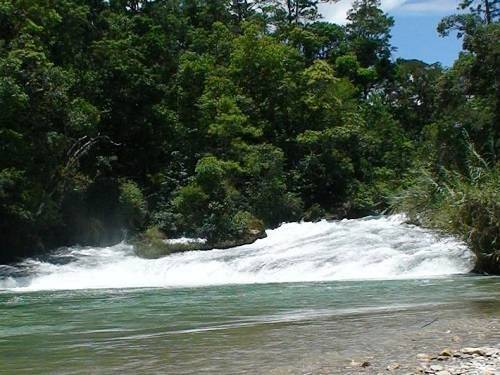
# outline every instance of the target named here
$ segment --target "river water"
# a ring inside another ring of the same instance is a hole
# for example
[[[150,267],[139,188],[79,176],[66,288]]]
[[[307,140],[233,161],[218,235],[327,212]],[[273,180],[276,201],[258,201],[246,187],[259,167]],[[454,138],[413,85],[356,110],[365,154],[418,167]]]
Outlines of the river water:
[[[396,360],[406,372],[414,368],[415,354],[464,345],[495,345],[500,342],[500,278],[468,275],[474,260],[466,246],[454,240],[404,223],[402,217],[392,216],[330,222],[285,224],[254,244],[233,249],[179,254],[156,260],[136,258],[130,245],[122,244],[107,248],[77,248],[61,249],[43,258],[26,260],[15,266],[0,266],[0,374],[52,373],[77,374],[83,373],[255,374],[324,373],[341,374],[374,373]],[[351,360],[371,362],[367,369],[352,368]]]

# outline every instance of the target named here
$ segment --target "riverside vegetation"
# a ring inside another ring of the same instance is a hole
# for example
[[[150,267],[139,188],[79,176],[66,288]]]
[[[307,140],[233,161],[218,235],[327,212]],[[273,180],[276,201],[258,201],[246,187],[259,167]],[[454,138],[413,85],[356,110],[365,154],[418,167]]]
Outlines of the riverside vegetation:
[[[459,14],[444,18],[437,29],[444,36],[455,32],[463,41],[463,51],[450,69],[416,60],[391,59],[390,31],[394,20],[380,9],[379,0],[355,0],[345,27],[323,21],[318,12],[319,0],[150,0],[146,1],[128,0],[0,0],[0,234],[2,238],[0,262],[8,262],[66,244],[103,245],[119,242],[126,236],[134,238],[142,255],[153,256],[185,250],[184,245],[167,246],[162,239],[183,236],[207,238],[202,248],[248,243],[263,235],[263,230],[287,221],[360,216],[390,209],[407,213],[412,221],[457,235],[467,241],[479,256],[477,271],[500,273],[500,167],[499,163],[500,69],[500,3],[496,0],[462,0]]]

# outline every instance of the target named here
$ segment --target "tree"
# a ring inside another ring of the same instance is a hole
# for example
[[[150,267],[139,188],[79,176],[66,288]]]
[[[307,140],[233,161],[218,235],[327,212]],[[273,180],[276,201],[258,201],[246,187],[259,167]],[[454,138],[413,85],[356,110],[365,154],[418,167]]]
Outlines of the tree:
[[[321,3],[327,3],[336,2],[339,0],[259,0],[260,8],[274,20],[278,24],[296,25],[305,24],[311,21],[317,20],[320,16],[318,12],[318,5]]]
[[[448,16],[442,19],[439,24],[437,29],[441,36],[447,36],[451,30],[456,30],[458,39],[465,36],[464,43],[464,47],[467,42],[467,36],[473,34],[479,25],[484,24],[488,25],[497,22],[500,15],[500,0],[462,0],[458,7],[461,10],[469,10],[469,13],[464,13]]]
[[[459,4],[459,8],[463,9],[469,9],[471,13],[476,14],[483,17],[485,23],[490,24],[496,21],[500,15],[500,0],[461,0],[463,1]]]
[[[390,30],[394,23],[393,18],[384,13],[380,8],[380,0],[355,0],[352,8],[348,13],[347,19],[348,23],[346,28],[350,45],[362,67],[379,66],[385,61],[390,59],[392,48],[390,44],[391,35]]]
[[[500,0],[464,0],[459,5],[460,9],[469,9],[470,13],[454,15],[444,18],[438,26],[438,32],[443,36],[447,36],[451,30],[457,30],[457,37],[463,38],[463,52],[455,63],[453,69],[446,76],[444,83],[455,93],[454,98],[446,91],[442,91],[442,99],[452,103],[447,113],[450,117],[442,123],[444,128],[450,129],[448,133],[453,133],[451,121],[454,121],[453,128],[461,130],[459,146],[450,149],[464,149],[466,142],[472,142],[474,146],[486,159],[497,160],[500,150],[500,136],[499,131],[500,125],[500,51],[498,47],[498,41],[500,37],[500,24],[498,20],[500,13]],[[464,131],[470,139],[463,139]],[[476,119],[471,123],[472,118]]]
[[[245,0],[231,0],[230,9],[236,18],[237,22],[240,23],[248,19],[256,13],[256,7],[259,1]]]
[[[418,60],[412,60],[398,59],[396,62],[395,73],[395,77],[389,92],[389,101],[393,112],[411,137],[419,137],[424,126],[432,122],[437,112],[439,85],[444,73],[444,69],[438,64],[427,64]]]

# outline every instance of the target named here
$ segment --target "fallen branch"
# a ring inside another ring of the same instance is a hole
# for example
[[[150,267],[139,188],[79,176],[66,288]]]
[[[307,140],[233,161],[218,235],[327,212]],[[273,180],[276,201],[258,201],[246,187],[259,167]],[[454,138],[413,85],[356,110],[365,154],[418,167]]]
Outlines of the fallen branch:
[[[436,318],[431,321],[427,323],[420,327],[420,329],[422,329],[436,322],[437,320],[438,322],[438,318]]]

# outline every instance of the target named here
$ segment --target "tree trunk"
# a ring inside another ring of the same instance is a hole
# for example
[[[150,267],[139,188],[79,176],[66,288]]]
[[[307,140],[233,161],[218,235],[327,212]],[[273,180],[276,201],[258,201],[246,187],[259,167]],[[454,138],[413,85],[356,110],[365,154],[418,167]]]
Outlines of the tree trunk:
[[[237,14],[238,23],[241,23],[243,18],[241,4],[240,0],[233,0],[233,8],[236,12]]]
[[[299,23],[300,11],[299,4],[299,0],[296,0],[295,5],[295,23],[297,24]]]
[[[486,23],[489,24],[491,23],[491,14],[489,0],[484,0],[485,4],[485,9]]]
[[[287,9],[288,15],[287,13],[288,22],[290,25],[293,21],[293,7],[292,0],[287,0]]]

